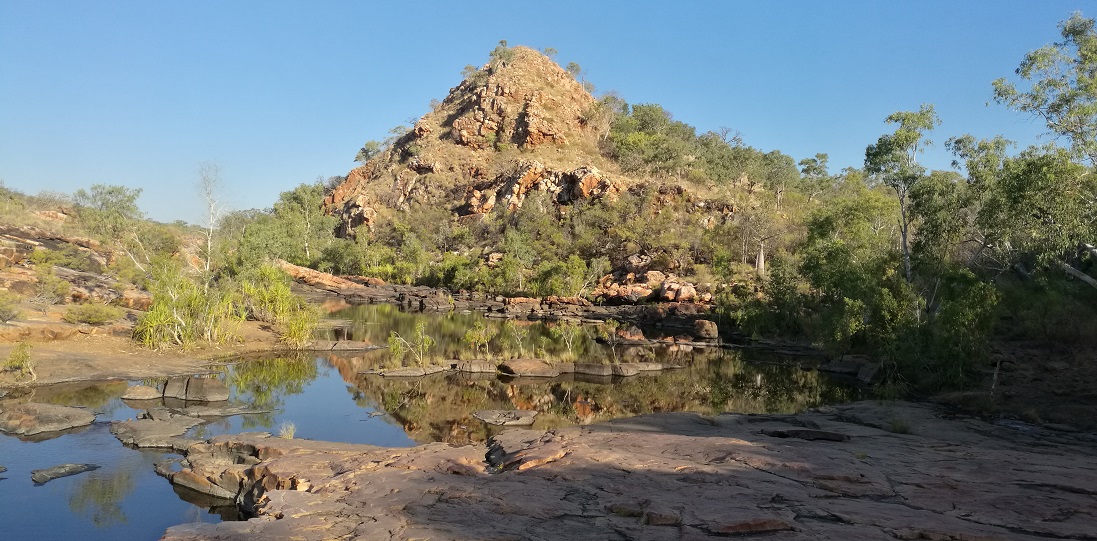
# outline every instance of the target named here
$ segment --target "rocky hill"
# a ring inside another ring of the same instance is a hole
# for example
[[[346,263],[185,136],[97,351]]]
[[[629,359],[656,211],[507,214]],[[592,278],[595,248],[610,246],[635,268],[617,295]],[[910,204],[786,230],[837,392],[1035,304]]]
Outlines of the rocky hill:
[[[447,97],[378,155],[354,170],[325,200],[325,209],[341,219],[340,233],[345,236],[415,202],[448,208],[458,216],[480,215],[500,207],[517,209],[531,191],[547,192],[560,205],[582,198],[612,196],[627,188],[632,182],[598,152],[598,141],[606,136],[609,123],[599,122],[597,102],[570,73],[539,52],[524,47],[500,48],[493,52],[491,61],[450,91]]]

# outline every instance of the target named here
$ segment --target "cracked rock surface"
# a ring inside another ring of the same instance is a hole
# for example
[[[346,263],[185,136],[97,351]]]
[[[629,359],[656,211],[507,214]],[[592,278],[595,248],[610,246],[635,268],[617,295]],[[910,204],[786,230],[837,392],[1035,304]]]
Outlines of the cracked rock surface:
[[[273,438],[263,434],[224,435],[188,448],[189,468],[180,472],[187,485],[229,495],[258,515],[250,521],[179,525],[168,530],[166,540],[325,539],[633,539],[668,540],[763,536],[769,539],[912,539],[979,540],[1097,539],[1097,437],[991,424],[971,418],[948,419],[930,406],[901,403],[862,402],[795,415],[723,415],[707,417],[686,413],[656,414],[549,432],[510,430],[495,437],[490,447],[431,444],[402,449]]]

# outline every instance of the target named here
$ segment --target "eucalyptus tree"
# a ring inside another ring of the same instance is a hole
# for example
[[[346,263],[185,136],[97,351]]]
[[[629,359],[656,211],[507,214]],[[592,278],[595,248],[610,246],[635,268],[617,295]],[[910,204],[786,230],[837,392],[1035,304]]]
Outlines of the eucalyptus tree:
[[[1001,78],[993,82],[995,101],[1013,109],[1031,114],[1044,120],[1051,133],[1070,140],[1072,152],[1077,156],[1087,159],[1091,165],[1097,164],[1097,31],[1094,19],[1086,18],[1077,12],[1059,25],[1063,40],[1029,52],[1015,71],[1028,87],[1021,89],[1014,83]]]
[[[817,153],[814,157],[802,159],[798,164],[801,174],[803,192],[807,195],[809,202],[831,188],[833,184],[833,178],[829,175],[828,167],[829,155],[825,153]]]
[[[925,139],[925,134],[941,123],[932,105],[923,104],[918,111],[902,111],[891,114],[884,120],[890,124],[898,124],[895,132],[881,136],[876,144],[866,147],[865,171],[878,182],[892,189],[898,202],[899,216],[898,220],[905,278],[908,283],[913,281],[910,252],[912,215],[910,207],[910,191],[926,175],[925,168],[916,162],[919,153],[931,142]]]
[[[1092,168],[1097,165],[1097,22],[1076,12],[1059,26],[1062,40],[1029,52],[1015,71],[1021,80],[1022,87],[1003,78],[993,81],[995,101],[1018,111],[1029,113],[1043,120],[1052,134],[1070,141],[1070,156],[1088,163],[1089,167],[1074,174],[1049,179],[1055,192],[1045,192],[1045,204],[1040,207],[1045,215],[1057,214],[1059,219],[1044,218],[1041,222],[1046,229],[1043,233],[1064,239],[1063,232],[1070,231],[1084,235],[1072,249],[1076,253],[1081,250],[1097,260],[1097,225],[1097,190],[1094,186]],[[1064,167],[1061,153],[1048,150],[1042,153],[1036,151],[1028,153],[1030,172],[1040,177],[1035,183],[1013,185],[1025,193],[1033,193],[1032,184],[1043,187],[1046,176],[1056,169],[1052,162]],[[1060,261],[1062,269],[1097,288],[1097,280]],[[1073,207],[1076,215],[1067,215],[1052,209],[1064,210]],[[1079,199],[1069,203],[1062,200],[1066,195],[1075,195]]]

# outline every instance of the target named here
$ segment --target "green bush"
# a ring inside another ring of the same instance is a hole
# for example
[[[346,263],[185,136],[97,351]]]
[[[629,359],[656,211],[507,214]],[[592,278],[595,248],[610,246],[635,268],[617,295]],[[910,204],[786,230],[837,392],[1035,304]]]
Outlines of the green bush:
[[[4,366],[4,372],[16,372],[18,377],[29,376],[33,379],[37,379],[33,367],[33,363],[31,360],[30,351],[31,347],[29,343],[25,342],[20,342],[10,353]]]
[[[114,306],[99,304],[81,304],[68,307],[65,313],[62,317],[64,321],[71,323],[80,323],[94,325],[101,325],[112,322],[120,318],[124,313],[122,309]]]
[[[232,288],[210,283],[199,283],[195,277],[186,275],[178,264],[164,263],[154,268],[150,291],[154,298],[148,312],[138,320],[133,332],[134,339],[148,347],[161,348],[173,345],[188,347],[201,339],[214,344],[223,342],[234,336],[237,327],[246,315],[238,304],[239,295]]]
[[[6,323],[20,316],[20,311],[18,307],[21,298],[16,294],[9,291],[0,291],[0,323]]]
[[[133,333],[133,338],[147,347],[160,348],[174,345],[188,347],[201,340],[212,343],[219,343],[233,338],[240,323],[249,318],[277,325],[282,342],[295,347],[303,346],[311,337],[319,318],[318,312],[290,291],[288,277],[278,268],[268,264],[246,272],[234,280],[223,280],[219,283],[201,282],[195,277],[186,275],[178,265],[169,263],[158,266],[154,271],[150,287],[154,299],[148,311],[138,321]]]

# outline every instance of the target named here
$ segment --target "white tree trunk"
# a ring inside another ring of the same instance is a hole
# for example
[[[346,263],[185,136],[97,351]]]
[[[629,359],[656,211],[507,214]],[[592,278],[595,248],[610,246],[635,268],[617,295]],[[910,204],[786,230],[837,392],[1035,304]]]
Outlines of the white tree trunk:
[[[766,271],[765,264],[765,260],[764,243],[760,241],[759,246],[758,254],[756,260],[756,272],[759,278],[764,278]]]
[[[1095,288],[1097,288],[1097,279],[1094,278],[1076,269],[1072,266],[1064,262],[1060,263],[1061,268],[1069,274]]]

